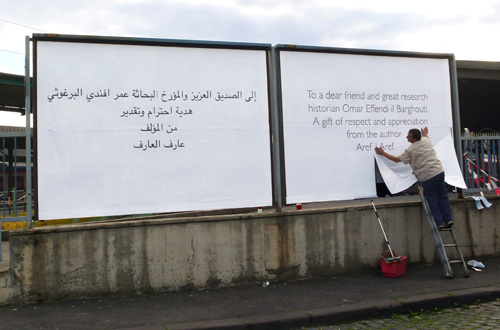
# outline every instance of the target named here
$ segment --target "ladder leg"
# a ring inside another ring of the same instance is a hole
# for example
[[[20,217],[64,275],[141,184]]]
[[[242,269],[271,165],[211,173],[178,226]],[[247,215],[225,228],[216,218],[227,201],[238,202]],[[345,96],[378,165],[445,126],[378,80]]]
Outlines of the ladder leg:
[[[455,232],[453,226],[451,226],[451,230],[452,238],[458,254],[463,266],[465,274],[465,276],[469,276],[469,274],[467,266],[460,248],[458,244]]]
[[[420,182],[418,184],[419,192],[427,219],[432,231],[435,242],[445,273],[446,277],[450,278],[454,278],[454,275],[445,250],[443,244],[441,236],[434,220],[427,201],[424,196],[423,192],[423,188]]]
[[[447,254],[444,248],[443,242],[441,236],[437,227],[433,221],[432,217],[431,219],[433,223],[431,226],[433,226],[432,230],[435,241],[441,261],[443,265],[446,277],[451,278],[455,277],[454,276]]]

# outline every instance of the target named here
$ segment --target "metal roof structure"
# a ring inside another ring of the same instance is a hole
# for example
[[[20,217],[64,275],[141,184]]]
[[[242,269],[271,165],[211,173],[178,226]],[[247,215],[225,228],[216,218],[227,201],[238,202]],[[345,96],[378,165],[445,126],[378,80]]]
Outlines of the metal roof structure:
[[[500,62],[468,61],[457,61],[457,72],[460,107],[460,119],[462,128],[466,128],[472,132],[479,132],[500,133]]]
[[[20,75],[16,75],[3,73],[0,73],[0,111],[5,111],[25,113],[25,89],[24,76]]]
[[[500,80],[500,62],[473,61],[456,60],[457,64],[458,77],[461,78],[481,79],[490,80]]]

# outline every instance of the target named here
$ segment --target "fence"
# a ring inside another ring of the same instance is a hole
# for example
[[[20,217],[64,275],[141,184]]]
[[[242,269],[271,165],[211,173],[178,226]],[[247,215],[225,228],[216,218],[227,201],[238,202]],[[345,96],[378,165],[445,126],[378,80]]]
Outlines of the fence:
[[[463,154],[462,161],[462,166],[465,181],[470,191],[480,191],[494,189],[498,185],[498,181],[500,170],[499,166],[500,144],[500,133],[485,133],[478,135],[471,135],[467,133],[461,137],[462,150]]]
[[[23,221],[27,221],[27,212],[34,208],[27,203],[31,203],[31,198],[28,199],[26,187],[31,188],[31,172],[26,165],[26,137],[25,128],[18,128],[17,131],[12,128],[12,132],[6,132],[0,133],[1,154],[0,165],[1,169],[0,186],[0,199],[1,203],[0,212],[0,219],[2,224],[8,222]]]

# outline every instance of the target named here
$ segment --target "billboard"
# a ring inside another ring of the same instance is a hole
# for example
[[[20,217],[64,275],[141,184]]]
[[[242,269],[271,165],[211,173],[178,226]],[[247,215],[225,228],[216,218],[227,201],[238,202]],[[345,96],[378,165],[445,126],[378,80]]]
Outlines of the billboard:
[[[286,203],[293,203],[352,199],[376,196],[375,159],[374,147],[382,147],[388,152],[397,156],[408,146],[406,136],[409,129],[429,127],[431,140],[435,143],[445,141],[438,152],[444,164],[447,176],[461,176],[451,138],[453,125],[451,95],[450,65],[448,56],[438,57],[406,56],[383,53],[369,54],[323,51],[290,48],[279,50],[279,64],[283,126],[285,178],[286,182]],[[401,172],[399,176],[391,177],[393,170],[386,166],[382,174],[391,188],[403,190],[415,182],[409,166],[395,169]]]
[[[144,44],[99,40],[45,40],[41,38],[35,41],[36,125],[38,180],[38,214],[40,219],[49,219],[266,206],[272,205],[272,191],[268,83],[268,47],[213,47],[193,44],[181,45],[151,42]]]

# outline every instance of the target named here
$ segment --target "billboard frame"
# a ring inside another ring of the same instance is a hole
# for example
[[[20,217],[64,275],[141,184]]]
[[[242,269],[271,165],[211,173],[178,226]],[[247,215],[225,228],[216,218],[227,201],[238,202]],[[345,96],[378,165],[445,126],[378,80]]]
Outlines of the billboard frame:
[[[33,81],[32,105],[33,109],[33,142],[34,184],[34,219],[39,220],[38,163],[38,124],[37,84],[37,42],[59,42],[114,45],[152,46],[161,47],[192,48],[215,49],[244,50],[256,50],[265,52],[266,60],[268,109],[270,164],[272,206],[275,207],[279,200],[275,195],[275,181],[278,176],[275,172],[275,168],[273,152],[273,106],[274,98],[272,94],[273,76],[273,71],[271,65],[271,59],[272,45],[264,43],[255,43],[212,41],[176,39],[146,38],[103,36],[75,35],[54,34],[49,33],[45,34],[33,34],[29,40],[33,42],[33,70],[34,74]]]
[[[279,146],[279,179],[282,183],[279,188],[282,205],[292,205],[286,203],[286,178],[283,115],[281,69],[280,52],[298,52],[321,53],[338,54],[393,57],[416,58],[444,59],[448,60],[449,73],[450,79],[450,87],[452,118],[452,134],[457,157],[462,171],[463,171],[462,150],[460,139],[460,120],[459,109],[458,84],[456,70],[456,62],[454,54],[448,53],[434,53],[369,49],[349,48],[330,47],[287,44],[278,44],[272,47],[272,54],[274,70],[276,91],[275,99],[276,107],[276,121],[279,125],[275,133],[279,136],[279,141],[282,141]]]

